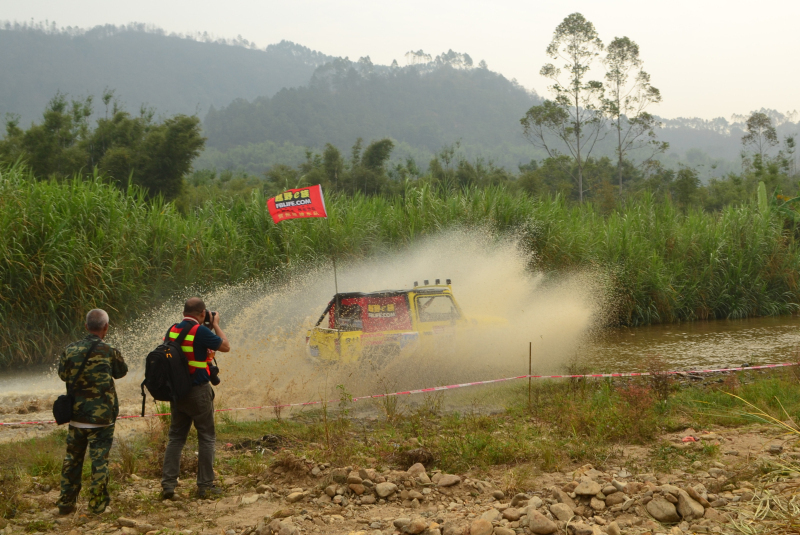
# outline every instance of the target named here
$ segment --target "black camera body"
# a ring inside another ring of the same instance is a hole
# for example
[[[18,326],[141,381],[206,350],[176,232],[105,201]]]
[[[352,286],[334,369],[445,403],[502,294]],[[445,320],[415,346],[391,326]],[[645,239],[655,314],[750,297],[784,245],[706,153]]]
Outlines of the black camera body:
[[[203,325],[210,329],[213,329],[213,318],[217,315],[216,311],[210,311],[206,310],[205,313],[205,317],[203,321]]]
[[[209,379],[212,385],[216,386],[219,385],[221,381],[219,377],[219,367],[215,365],[209,365]]]

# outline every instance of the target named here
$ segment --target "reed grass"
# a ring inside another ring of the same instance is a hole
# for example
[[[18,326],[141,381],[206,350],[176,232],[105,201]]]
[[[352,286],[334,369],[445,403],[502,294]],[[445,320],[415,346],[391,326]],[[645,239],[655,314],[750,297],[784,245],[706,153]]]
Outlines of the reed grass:
[[[117,320],[132,317],[164,296],[189,286],[208,286],[251,279],[283,277],[297,269],[327,261],[330,242],[339,258],[354,260],[382,251],[403,247],[449,227],[482,227],[500,234],[513,233],[530,256],[531,266],[555,277],[564,272],[587,269],[603,272],[614,308],[608,321],[629,325],[706,319],[788,314],[798,310],[800,253],[795,235],[778,213],[759,211],[757,205],[730,206],[715,214],[698,211],[683,212],[668,202],[658,202],[646,193],[604,215],[590,204],[575,206],[558,196],[535,198],[499,187],[450,192],[411,183],[396,197],[332,196],[326,199],[330,216],[330,241],[326,223],[318,219],[293,221],[276,227],[266,209],[264,195],[256,189],[249,198],[209,202],[185,215],[160,199],[150,200],[135,186],[123,191],[97,175],[88,180],[37,181],[22,166],[0,169],[0,318],[0,365],[23,365],[50,360],[67,338],[81,329],[85,312],[96,305],[114,311]]]

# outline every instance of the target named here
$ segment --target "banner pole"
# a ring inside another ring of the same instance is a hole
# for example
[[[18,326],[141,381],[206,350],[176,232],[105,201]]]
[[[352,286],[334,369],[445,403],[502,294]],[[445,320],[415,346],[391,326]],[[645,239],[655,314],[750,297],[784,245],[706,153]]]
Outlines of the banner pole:
[[[338,288],[338,280],[335,249],[333,244],[331,227],[329,218],[326,214],[325,220],[326,219],[328,233],[329,251],[331,256],[333,267],[335,287],[335,293],[334,318],[333,316],[335,326],[337,331],[337,336],[338,344],[337,351],[341,356],[341,330],[338,324],[338,316],[340,312],[340,300]]]

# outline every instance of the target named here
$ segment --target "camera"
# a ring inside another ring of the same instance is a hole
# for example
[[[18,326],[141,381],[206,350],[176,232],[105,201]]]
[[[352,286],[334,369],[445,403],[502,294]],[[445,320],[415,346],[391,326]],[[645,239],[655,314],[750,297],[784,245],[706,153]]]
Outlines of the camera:
[[[213,322],[213,318],[217,315],[216,311],[210,311],[206,310],[205,313],[205,317],[203,323],[203,325],[210,329],[212,329]]]
[[[219,377],[219,367],[215,365],[209,365],[209,379],[212,385],[216,386],[219,385],[221,381]]]

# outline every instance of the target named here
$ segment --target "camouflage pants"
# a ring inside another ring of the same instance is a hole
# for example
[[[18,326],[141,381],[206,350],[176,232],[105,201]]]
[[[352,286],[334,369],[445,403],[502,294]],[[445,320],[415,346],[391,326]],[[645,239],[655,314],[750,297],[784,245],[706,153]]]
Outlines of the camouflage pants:
[[[110,502],[108,490],[109,472],[108,461],[113,439],[115,424],[105,427],[88,429],[69,426],[66,451],[62,469],[61,482],[61,493],[57,503],[57,507],[67,507],[75,505],[81,488],[81,480],[85,454],[88,446],[91,463],[91,482],[89,488],[89,508],[92,513],[101,513]]]

